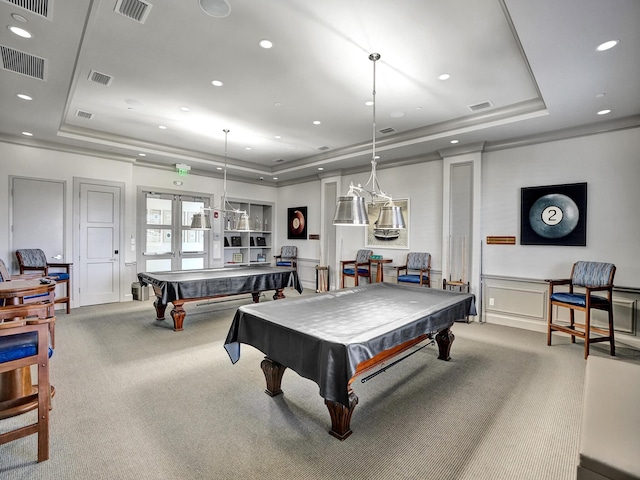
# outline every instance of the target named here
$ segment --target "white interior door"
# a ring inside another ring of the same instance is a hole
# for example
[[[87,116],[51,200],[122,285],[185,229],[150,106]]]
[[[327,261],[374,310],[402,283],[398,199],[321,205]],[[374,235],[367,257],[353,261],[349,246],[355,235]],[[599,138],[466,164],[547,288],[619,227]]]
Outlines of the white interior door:
[[[120,264],[119,259],[120,243],[120,213],[121,191],[120,187],[87,183],[80,183],[80,226],[79,230],[80,286],[80,306],[118,302],[120,295]]]
[[[65,182],[59,181],[14,177],[11,180],[12,207],[11,212],[12,221],[11,236],[11,245],[12,253],[11,258],[3,259],[9,268],[15,273],[19,273],[16,257],[14,253],[16,249],[29,248],[37,248],[43,250],[49,262],[72,262],[65,258],[65,236],[64,232],[65,210]],[[65,286],[57,286],[55,295],[64,295],[64,290]],[[74,274],[72,270],[72,283]],[[68,296],[73,296],[71,291]]]

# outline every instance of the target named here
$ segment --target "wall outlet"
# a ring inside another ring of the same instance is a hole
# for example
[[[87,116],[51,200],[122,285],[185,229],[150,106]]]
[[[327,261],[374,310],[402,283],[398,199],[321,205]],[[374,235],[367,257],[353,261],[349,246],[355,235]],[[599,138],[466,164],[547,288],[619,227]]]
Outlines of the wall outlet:
[[[494,306],[495,302],[494,298],[492,297],[490,297],[489,300],[489,306]]]

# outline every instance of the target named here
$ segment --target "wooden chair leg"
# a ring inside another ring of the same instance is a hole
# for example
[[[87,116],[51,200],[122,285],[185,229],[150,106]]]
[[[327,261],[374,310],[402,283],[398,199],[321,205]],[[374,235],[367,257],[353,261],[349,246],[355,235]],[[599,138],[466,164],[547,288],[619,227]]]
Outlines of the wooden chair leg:
[[[615,356],[615,341],[614,337],[613,314],[613,306],[611,305],[608,312],[609,331],[610,343],[610,354],[611,356]]]
[[[585,341],[584,348],[584,359],[586,360],[589,354],[590,334],[590,310],[586,310],[585,315],[585,332],[584,343]],[[573,314],[573,309],[572,312]]]
[[[575,329],[575,317],[573,308],[571,308],[570,311],[570,325],[572,329]],[[575,343],[575,335],[571,335],[571,343]],[[587,329],[587,333],[588,331],[588,327]]]
[[[548,322],[547,329],[547,346],[551,346],[552,322],[552,316],[553,306],[550,300],[549,299],[548,311],[547,324]]]

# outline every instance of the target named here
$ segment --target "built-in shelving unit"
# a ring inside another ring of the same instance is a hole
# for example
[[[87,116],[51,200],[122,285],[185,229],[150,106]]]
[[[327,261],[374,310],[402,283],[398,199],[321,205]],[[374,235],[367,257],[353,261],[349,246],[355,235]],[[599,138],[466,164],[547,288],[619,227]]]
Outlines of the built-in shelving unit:
[[[273,219],[273,204],[257,203],[246,201],[236,201],[228,200],[232,207],[237,209],[246,211],[249,217],[249,230],[237,230],[240,219],[240,214],[223,214],[224,246],[224,266],[245,265],[271,265],[273,257],[272,252],[272,235],[271,231]]]

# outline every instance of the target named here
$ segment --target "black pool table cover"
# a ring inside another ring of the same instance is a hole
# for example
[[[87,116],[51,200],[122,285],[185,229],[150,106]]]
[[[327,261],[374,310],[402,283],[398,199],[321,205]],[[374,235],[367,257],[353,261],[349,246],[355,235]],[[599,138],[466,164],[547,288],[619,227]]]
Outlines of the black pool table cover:
[[[265,266],[234,267],[211,269],[139,273],[138,278],[142,285],[152,284],[161,290],[161,303],[166,304],[175,300],[194,298],[201,298],[272,290],[292,286],[300,293],[303,289],[297,274],[295,270]]]
[[[376,283],[304,297],[243,306],[237,310],[224,345],[233,364],[240,359],[240,343],[251,345],[261,351],[270,359],[317,383],[323,398],[349,406],[348,384],[360,362],[370,359],[379,353],[424,334],[434,334],[449,327],[457,320],[469,315],[476,315],[475,296],[471,294],[387,283]]]

